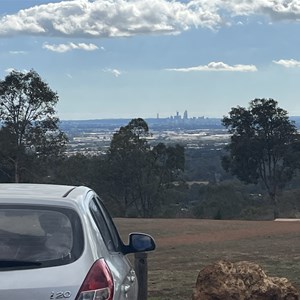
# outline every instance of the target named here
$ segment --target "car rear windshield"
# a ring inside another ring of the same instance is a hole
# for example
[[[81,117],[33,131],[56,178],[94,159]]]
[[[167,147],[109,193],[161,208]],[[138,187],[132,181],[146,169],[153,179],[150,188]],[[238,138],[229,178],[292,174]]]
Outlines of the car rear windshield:
[[[0,270],[22,269],[46,267],[62,265],[70,263],[76,260],[81,254],[83,250],[83,236],[81,222],[76,212],[70,209],[32,206],[28,207],[22,206],[2,206],[0,208]]]

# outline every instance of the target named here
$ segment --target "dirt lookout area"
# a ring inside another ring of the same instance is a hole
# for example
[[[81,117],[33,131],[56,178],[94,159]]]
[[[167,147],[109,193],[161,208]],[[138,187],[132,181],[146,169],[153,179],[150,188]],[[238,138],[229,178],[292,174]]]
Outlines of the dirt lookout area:
[[[188,219],[139,219],[117,218],[115,220],[124,242],[127,242],[128,234],[135,231],[144,232],[152,235],[156,242],[157,247],[155,251],[148,254],[148,268],[149,274],[148,295],[149,300],[168,300],[172,299],[181,300],[191,299],[191,294],[195,286],[196,279],[199,271],[209,265],[221,260],[227,260],[232,262],[247,261],[255,263],[261,266],[268,276],[283,277],[287,278],[300,289],[300,220],[294,220],[259,221],[223,220]]]

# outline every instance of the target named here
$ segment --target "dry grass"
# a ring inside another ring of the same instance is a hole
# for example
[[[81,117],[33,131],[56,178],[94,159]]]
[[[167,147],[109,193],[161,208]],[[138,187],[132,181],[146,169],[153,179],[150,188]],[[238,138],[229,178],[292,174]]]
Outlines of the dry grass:
[[[262,266],[269,276],[285,277],[300,287],[300,222],[244,221],[225,221],[182,219],[115,219],[116,224],[125,242],[129,232],[138,231],[149,233],[156,239],[157,250],[148,256],[149,277],[148,300],[184,300],[191,299],[192,291],[199,271],[206,265],[221,259],[235,261],[246,260],[256,262]]]

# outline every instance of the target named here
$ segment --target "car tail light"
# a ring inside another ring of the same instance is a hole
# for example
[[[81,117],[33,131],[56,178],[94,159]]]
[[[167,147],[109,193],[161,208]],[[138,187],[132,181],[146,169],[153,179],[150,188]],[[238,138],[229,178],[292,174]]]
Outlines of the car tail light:
[[[100,259],[95,262],[89,271],[78,293],[76,300],[112,300],[113,298],[114,287],[113,280],[111,273],[104,259]]]

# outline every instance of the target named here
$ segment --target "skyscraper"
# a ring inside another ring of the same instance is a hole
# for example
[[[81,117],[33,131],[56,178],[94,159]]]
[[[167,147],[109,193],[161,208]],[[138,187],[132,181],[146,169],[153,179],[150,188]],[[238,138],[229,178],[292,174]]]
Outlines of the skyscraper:
[[[188,113],[186,109],[184,112],[183,119],[188,119]]]

